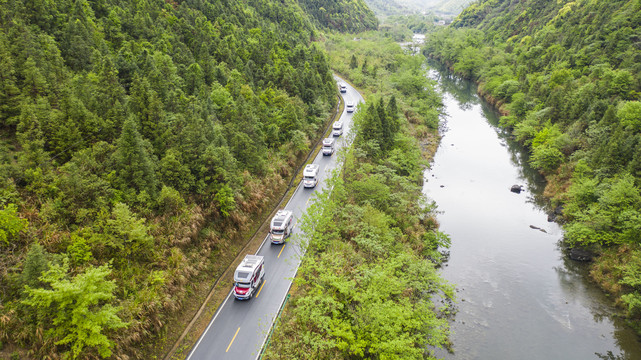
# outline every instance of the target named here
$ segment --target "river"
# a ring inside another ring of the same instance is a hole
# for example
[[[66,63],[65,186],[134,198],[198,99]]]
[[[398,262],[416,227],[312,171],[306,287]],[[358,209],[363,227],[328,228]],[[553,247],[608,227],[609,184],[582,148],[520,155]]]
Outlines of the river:
[[[451,236],[450,258],[442,270],[442,276],[456,286],[458,311],[451,326],[454,353],[438,352],[437,356],[444,359],[521,360],[561,359],[565,360],[608,359],[641,359],[641,345],[636,335],[617,318],[608,298],[587,279],[586,265],[569,260],[563,255],[558,243],[564,234],[559,225],[548,221],[541,195],[544,185],[543,179],[527,165],[526,153],[497,127],[498,117],[492,108],[477,97],[474,84],[457,78],[444,71],[430,70],[430,77],[437,80],[444,96],[445,112],[442,141],[430,169],[425,172],[424,194],[438,205],[440,230]],[[509,191],[514,184],[525,186],[520,195]]]

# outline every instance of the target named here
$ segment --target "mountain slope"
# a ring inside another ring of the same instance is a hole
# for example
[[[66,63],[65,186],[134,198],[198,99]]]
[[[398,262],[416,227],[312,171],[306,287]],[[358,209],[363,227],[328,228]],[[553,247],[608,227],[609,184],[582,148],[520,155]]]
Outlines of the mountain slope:
[[[473,0],[365,0],[369,7],[380,17],[384,17],[394,15],[405,15],[414,13],[427,12],[435,13],[441,15],[457,15]]]
[[[246,234],[284,188],[293,168],[306,152],[336,103],[336,90],[325,53],[311,42],[318,32],[296,1],[162,0],[137,1],[103,0],[22,1],[11,0],[0,3],[0,293],[2,322],[0,333],[5,350],[40,358],[81,357],[151,358],[145,351],[163,351],[155,342],[166,341],[167,325],[200,288],[208,288],[243,245]]]
[[[302,8],[311,15],[319,25],[325,28],[342,32],[359,32],[369,30],[375,30],[378,25],[378,21],[373,13],[363,0],[327,0],[322,2],[311,0],[298,0]]]

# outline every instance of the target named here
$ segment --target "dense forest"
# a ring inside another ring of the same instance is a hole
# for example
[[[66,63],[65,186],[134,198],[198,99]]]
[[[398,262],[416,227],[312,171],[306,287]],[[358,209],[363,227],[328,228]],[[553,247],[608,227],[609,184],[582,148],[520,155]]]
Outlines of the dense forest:
[[[315,21],[319,25],[324,28],[344,32],[359,32],[367,30],[375,30],[378,25],[378,20],[374,14],[363,0],[328,0],[324,1],[304,0],[298,0],[301,6]]]
[[[123,1],[119,0],[9,0],[0,2],[0,319],[0,351],[13,357],[52,358],[149,358],[148,350],[165,334],[166,327],[202,283],[210,284],[220,266],[230,262],[244,235],[276,198],[320,131],[336,101],[336,89],[325,52],[312,42],[319,33],[297,1],[161,0]],[[373,26],[368,17],[341,25],[341,30],[352,31]]]
[[[292,295],[270,341],[265,358],[273,359],[432,359],[431,349],[447,347],[449,331],[448,316],[454,289],[442,279],[437,269],[442,260],[441,250],[449,246],[449,238],[438,231],[434,214],[435,206],[427,204],[421,192],[424,166],[435,151],[438,143],[437,131],[441,97],[434,89],[435,84],[425,76],[424,58],[407,54],[395,41],[378,32],[359,34],[359,40],[346,36],[332,36],[325,42],[334,68],[368,93],[366,104],[361,104],[353,119],[356,133],[352,148],[345,154],[343,171],[332,180],[333,191],[321,195],[302,221],[306,235],[302,241],[309,247],[293,286]]]
[[[376,14],[379,18],[387,20],[387,16],[399,15],[422,14],[432,13],[442,15],[454,16],[460,13],[472,0],[364,0],[368,5]]]
[[[546,191],[554,206],[562,206],[566,246],[587,249],[600,255],[591,267],[591,276],[615,297],[630,319],[641,319],[641,0],[589,1],[521,1],[483,0],[472,3],[449,28],[430,35],[424,50],[425,54],[445,62],[456,72],[479,83],[481,94],[498,106],[502,113],[501,124],[531,151],[530,164],[546,176],[548,180]],[[631,321],[640,332],[639,321]]]

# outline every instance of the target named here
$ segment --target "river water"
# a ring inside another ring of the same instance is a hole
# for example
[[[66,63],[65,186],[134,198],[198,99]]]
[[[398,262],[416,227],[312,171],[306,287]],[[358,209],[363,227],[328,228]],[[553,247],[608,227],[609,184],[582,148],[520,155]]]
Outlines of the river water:
[[[440,230],[451,236],[450,259],[442,270],[442,276],[457,287],[457,312],[451,325],[453,353],[439,352],[437,356],[444,359],[521,360],[561,359],[565,360],[608,359],[641,359],[641,345],[634,333],[615,317],[610,301],[586,277],[586,266],[568,259],[563,255],[558,243],[564,233],[556,223],[548,222],[541,195],[545,183],[527,164],[526,154],[497,127],[497,116],[491,107],[478,98],[473,83],[455,78],[445,71],[431,70],[429,76],[437,80],[443,93],[446,113],[441,143],[430,169],[425,172],[424,194],[438,205]],[[525,186],[520,194],[510,192],[510,187],[516,184]]]

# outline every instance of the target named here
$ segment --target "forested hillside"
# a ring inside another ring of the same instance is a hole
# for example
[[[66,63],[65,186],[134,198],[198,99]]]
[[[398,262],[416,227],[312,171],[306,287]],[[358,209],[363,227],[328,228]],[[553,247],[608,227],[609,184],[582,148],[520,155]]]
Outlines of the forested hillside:
[[[378,21],[373,13],[363,0],[328,0],[324,1],[306,0],[298,0],[302,8],[313,17],[318,24],[325,28],[332,30],[337,30],[343,32],[359,32],[367,30],[375,30],[378,25]]]
[[[641,317],[641,2],[636,0],[591,1],[514,1],[486,0],[475,2],[461,14],[451,27],[430,36],[424,54],[443,60],[460,74],[479,82],[482,94],[499,106],[503,115],[501,125],[511,130],[516,138],[531,149],[530,164],[548,177],[546,194],[563,207],[566,243],[570,246],[584,247],[601,254],[592,267],[591,274],[605,289],[616,295],[617,301],[634,320]]]
[[[175,313],[181,309],[202,280],[208,285],[243,245],[243,235],[284,188],[295,166],[304,156],[336,102],[336,90],[325,53],[311,42],[317,34],[314,26],[295,0],[273,1],[190,0],[186,1],[56,0],[27,1],[9,0],[0,2],[0,274],[0,352],[24,358],[150,358],[144,349],[155,347]],[[350,25],[360,29],[371,25],[368,18]]]
[[[392,15],[401,15],[427,13],[435,13],[441,15],[457,15],[473,0],[365,0],[369,7],[380,17],[384,17]]]

